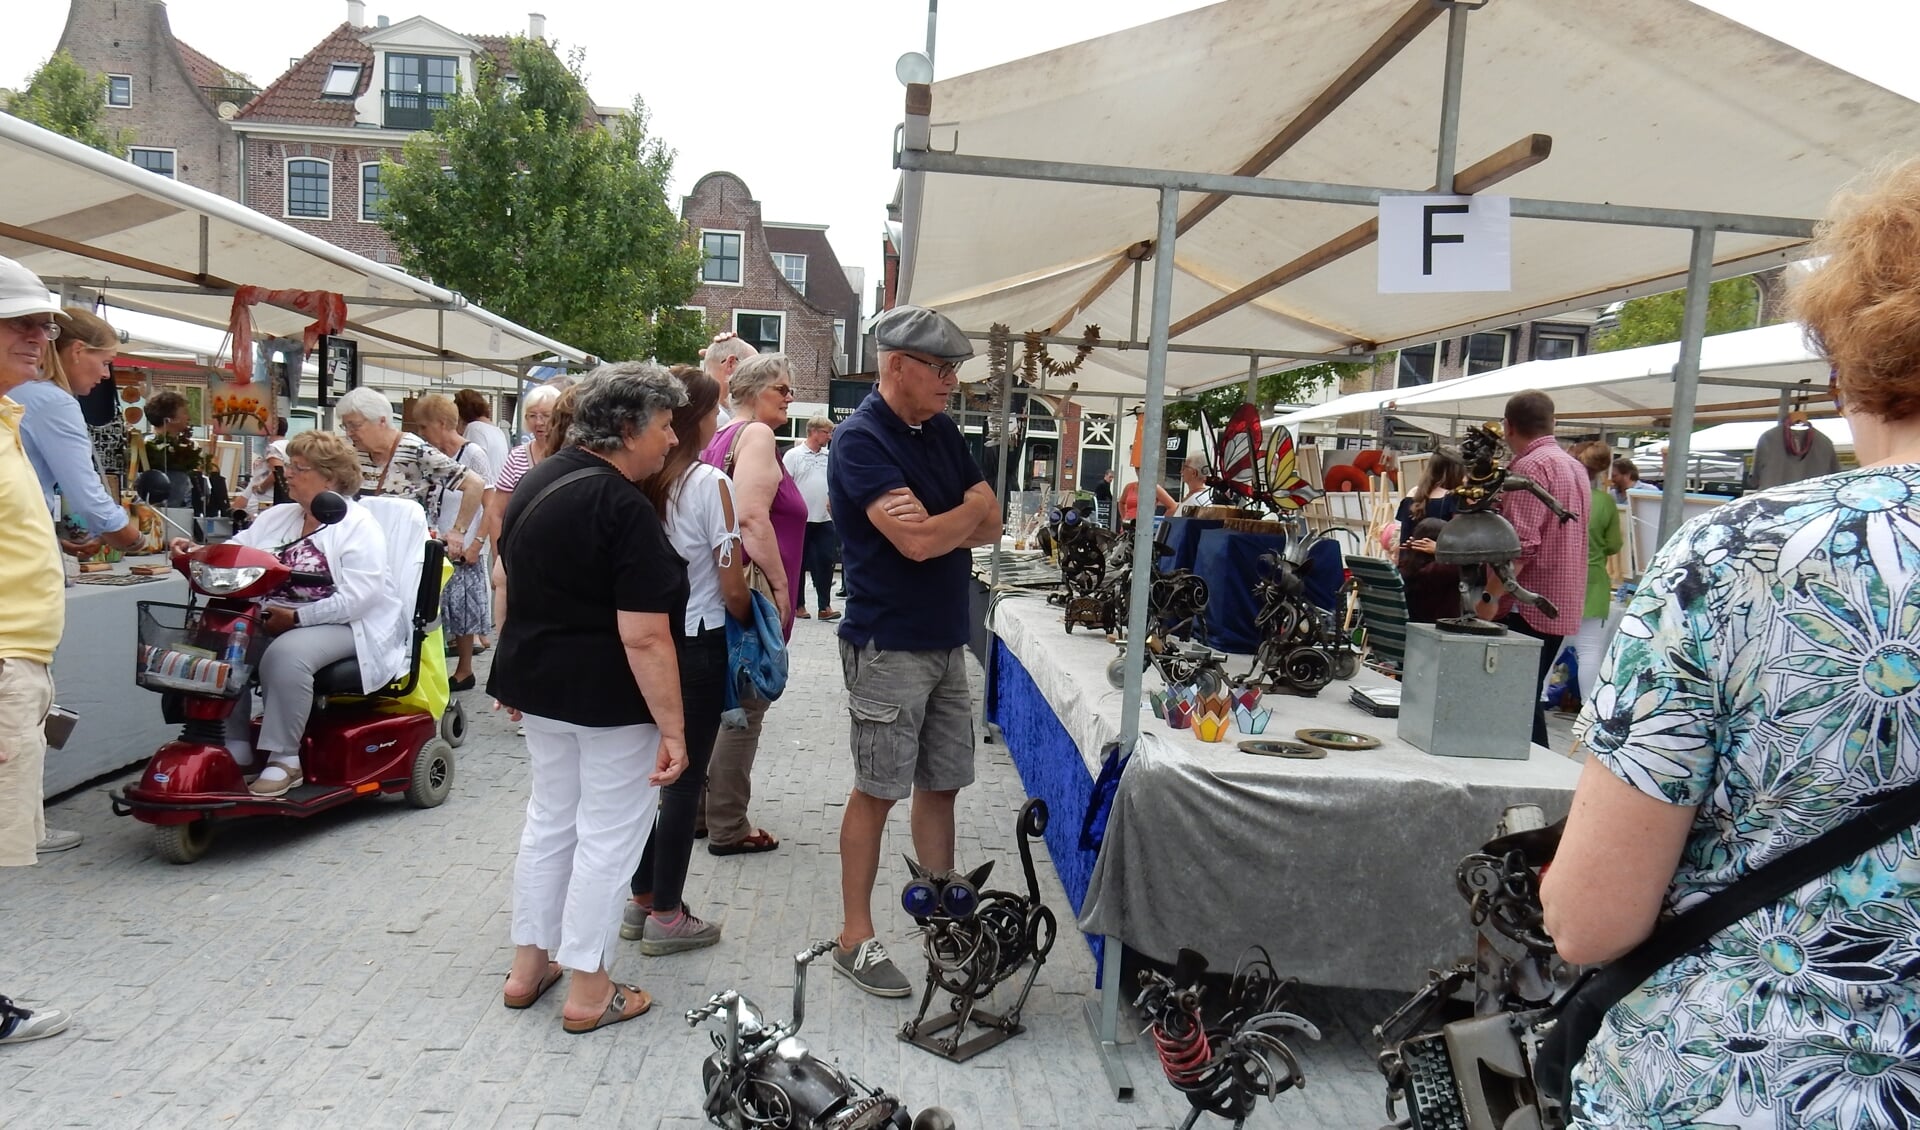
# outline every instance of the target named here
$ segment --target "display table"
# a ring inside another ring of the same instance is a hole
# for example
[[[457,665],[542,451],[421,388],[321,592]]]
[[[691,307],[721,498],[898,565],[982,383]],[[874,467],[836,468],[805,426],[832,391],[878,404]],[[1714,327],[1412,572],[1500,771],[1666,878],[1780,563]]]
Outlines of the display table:
[[[66,791],[92,779],[143,761],[178,730],[162,721],[160,696],[137,687],[133,681],[136,647],[136,605],[142,601],[185,603],[189,595],[185,579],[175,572],[153,580],[124,585],[76,584],[66,590],[66,627],[53,664],[56,702],[80,715],[65,749],[48,749],[43,787],[47,797]]]
[[[1163,518],[1156,531],[1157,537],[1171,548],[1171,553],[1160,557],[1156,563],[1161,570],[1194,569],[1202,535],[1209,531],[1223,529],[1222,520],[1182,516]]]
[[[1218,650],[1250,655],[1258,645],[1257,615],[1260,607],[1253,587],[1261,574],[1260,558],[1267,554],[1285,554],[1287,540],[1285,535],[1252,533],[1217,528],[1204,531],[1197,539],[1192,571],[1207,583],[1209,595],[1205,641]],[[1304,576],[1307,600],[1323,608],[1335,609],[1344,572],[1338,543],[1324,539],[1309,546]]]
[[[1331,726],[1380,736],[1380,749],[1331,753],[1323,760],[1291,761],[1242,754],[1233,743],[1203,744],[1188,731],[1173,731],[1143,708],[1141,738],[1118,790],[1098,860],[1078,845],[1082,818],[1103,747],[1118,738],[1121,695],[1104,676],[1115,646],[1098,636],[1063,632],[1059,610],[1037,600],[1012,598],[996,605],[995,715],[1030,793],[1047,799],[1054,812],[1047,843],[1085,932],[1113,935],[1151,958],[1172,962],[1181,946],[1199,949],[1218,967],[1231,968],[1248,944],[1266,945],[1282,974],[1325,986],[1408,989],[1470,949],[1467,906],[1454,887],[1456,861],[1490,837],[1504,807],[1517,803],[1539,803],[1553,820],[1566,813],[1579,767],[1540,746],[1524,761],[1434,758],[1397,739],[1394,719],[1375,719],[1348,703],[1348,686],[1336,681],[1314,699],[1269,695],[1261,703],[1276,709],[1267,736],[1290,736],[1301,726]],[[1355,683],[1382,684],[1385,678],[1363,670]],[[1250,664],[1237,657],[1228,668],[1237,675]]]

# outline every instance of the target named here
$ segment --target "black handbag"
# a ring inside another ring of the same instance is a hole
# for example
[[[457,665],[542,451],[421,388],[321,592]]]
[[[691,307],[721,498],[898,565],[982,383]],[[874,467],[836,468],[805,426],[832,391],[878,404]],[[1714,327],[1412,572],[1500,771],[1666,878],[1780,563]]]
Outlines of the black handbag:
[[[1589,973],[1555,1006],[1553,1023],[1544,1029],[1534,1060],[1534,1083],[1541,1094],[1566,1108],[1570,1096],[1572,1072],[1609,1010],[1659,969],[1706,944],[1714,935],[1789,893],[1855,859],[1920,822],[1920,781],[1874,796],[1857,815],[1708,897],[1692,910],[1658,924],[1646,940],[1621,958]]]

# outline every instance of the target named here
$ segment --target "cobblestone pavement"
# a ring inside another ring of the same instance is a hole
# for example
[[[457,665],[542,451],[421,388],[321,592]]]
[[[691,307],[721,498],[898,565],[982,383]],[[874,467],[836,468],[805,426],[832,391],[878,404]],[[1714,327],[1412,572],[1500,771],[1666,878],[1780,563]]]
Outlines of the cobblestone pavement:
[[[680,1016],[718,990],[738,987],[781,1019],[789,1013],[793,953],[839,928],[837,829],[850,778],[843,693],[829,626],[802,621],[795,639],[792,685],[770,715],[756,775],[756,820],[784,839],[774,854],[718,859],[696,849],[687,898],[697,913],[725,922],[725,939],[713,949],[649,960],[625,942],[615,975],[644,984],[658,1002],[648,1018],[579,1038],[561,1032],[558,991],[526,1013],[502,1009],[512,867],[527,787],[524,745],[478,692],[466,696],[476,715],[447,804],[422,812],[393,799],[364,802],[311,819],[228,826],[201,863],[172,867],[151,855],[146,826],[111,816],[102,781],[77,791],[49,809],[52,824],[85,832],[86,843],[30,869],[0,869],[0,993],[75,1011],[73,1028],[54,1039],[0,1050],[0,1125],[11,1127],[626,1127],[688,1130],[703,1125],[698,1066],[710,1047]],[[1112,1100],[1081,1014],[1094,984],[1091,953],[1071,929],[1055,948],[1026,1009],[1027,1033],[959,1067],[898,1042],[894,1034],[916,1002],[870,998],[820,964],[811,978],[804,1039],[819,1053],[918,1106],[943,1103],[966,1130],[1024,1126],[1108,1130],[1178,1126],[1187,1110],[1137,1041],[1125,1048],[1137,1101]],[[1299,1047],[1309,1086],[1255,1112],[1253,1127],[1379,1127],[1384,1109],[1365,1031],[1399,1002],[1393,994],[1305,991],[1299,1007],[1327,1037]],[[1014,864],[1011,826],[1024,793],[1002,748],[982,747],[979,783],[961,795],[959,862]],[[903,810],[892,822],[876,905],[884,939],[910,978],[925,968],[896,903],[909,844]],[[1072,914],[1049,864],[1041,864],[1045,898],[1067,925]]]

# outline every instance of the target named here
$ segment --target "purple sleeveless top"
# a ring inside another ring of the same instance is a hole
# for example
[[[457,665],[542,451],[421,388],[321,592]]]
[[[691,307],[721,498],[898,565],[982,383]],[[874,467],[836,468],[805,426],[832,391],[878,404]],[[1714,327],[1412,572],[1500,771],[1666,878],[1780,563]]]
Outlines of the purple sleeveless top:
[[[800,577],[808,507],[795,482],[777,458],[781,479],[772,503],[770,517],[788,583],[790,602],[797,611],[801,595]],[[737,430],[750,421],[737,420],[718,430],[701,455],[701,461],[725,471],[728,452]],[[791,637],[791,621],[786,634]]]

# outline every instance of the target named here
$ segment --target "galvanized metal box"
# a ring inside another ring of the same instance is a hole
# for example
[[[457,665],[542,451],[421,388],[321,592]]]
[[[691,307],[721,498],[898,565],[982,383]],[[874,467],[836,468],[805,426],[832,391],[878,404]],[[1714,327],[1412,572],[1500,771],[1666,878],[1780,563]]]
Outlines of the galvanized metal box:
[[[1493,636],[1443,632],[1429,624],[1412,624],[1407,627],[1402,699],[1397,731],[1400,738],[1429,753],[1440,756],[1526,759],[1530,752],[1534,703],[1541,691],[1538,671],[1540,640],[1514,632]]]

